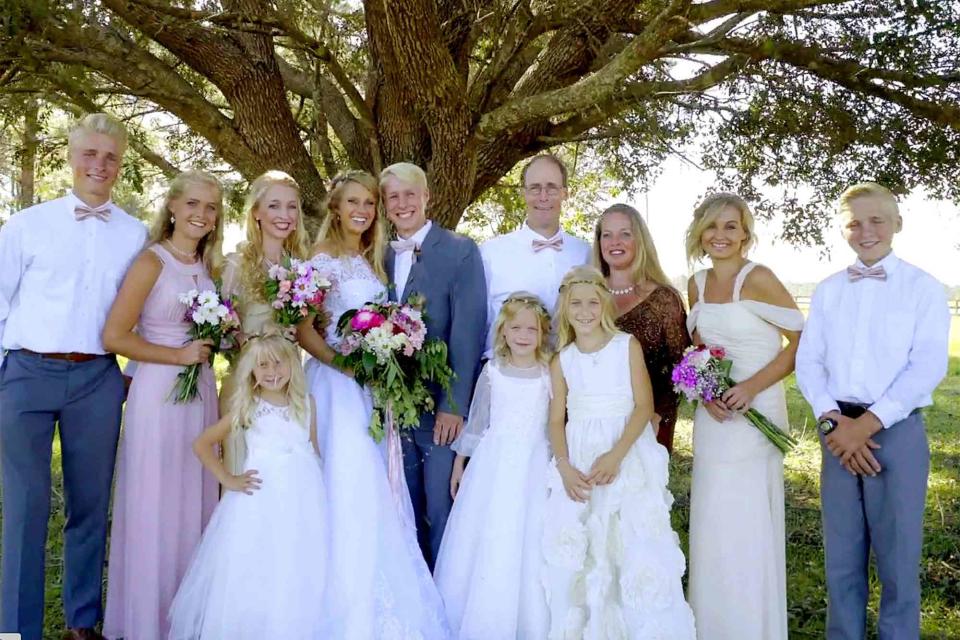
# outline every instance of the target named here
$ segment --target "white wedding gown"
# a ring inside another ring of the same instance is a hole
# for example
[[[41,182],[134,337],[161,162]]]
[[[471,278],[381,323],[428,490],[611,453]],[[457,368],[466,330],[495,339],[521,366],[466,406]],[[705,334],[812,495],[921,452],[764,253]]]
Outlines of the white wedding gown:
[[[398,507],[388,480],[384,449],[367,433],[372,409],[371,393],[348,376],[311,358],[306,365],[308,385],[317,405],[319,444],[328,499],[330,541],[329,584],[325,606],[331,631],[327,637],[342,640],[432,640],[449,638],[442,602],[417,543],[411,520],[401,519],[400,508],[413,511],[406,485],[400,493],[404,502]],[[329,318],[326,339],[335,349],[337,344],[336,326],[341,314],[369,302],[386,300],[385,288],[361,256],[334,258],[320,253],[314,260],[334,284],[324,303]]]
[[[695,612],[700,640],[786,640],[787,634],[783,455],[754,427],[739,415],[721,424],[714,420],[702,405],[697,408],[694,421],[689,550],[690,562],[689,600]],[[731,377],[737,381],[749,378],[775,358],[783,346],[779,329],[801,330],[804,316],[797,310],[739,298],[742,284],[755,263],[747,263],[736,279],[731,303],[704,303],[705,270],[694,275],[700,298],[687,316],[690,334],[696,329],[703,344],[723,347],[732,363]],[[780,382],[757,394],[751,405],[783,429],[789,429],[784,389]]]

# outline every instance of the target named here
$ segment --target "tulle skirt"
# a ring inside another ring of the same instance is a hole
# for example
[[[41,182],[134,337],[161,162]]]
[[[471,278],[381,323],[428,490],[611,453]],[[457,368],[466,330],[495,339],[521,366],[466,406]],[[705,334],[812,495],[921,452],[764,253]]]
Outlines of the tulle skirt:
[[[327,533],[326,498],[319,461],[311,451],[302,449],[290,451],[250,448],[245,468],[258,470],[262,488],[251,495],[230,491],[224,495],[211,520],[173,603],[170,613],[170,640],[261,640],[268,638],[291,640],[322,640],[330,638],[322,609],[327,581],[327,549],[324,543]]]
[[[549,446],[545,437],[532,434],[519,438],[509,429],[499,430],[497,424],[484,435],[468,465],[446,527],[435,570],[435,576],[455,638],[462,640],[506,640],[546,638],[548,621],[542,578],[542,556],[543,512],[546,500],[546,475],[549,464]]]

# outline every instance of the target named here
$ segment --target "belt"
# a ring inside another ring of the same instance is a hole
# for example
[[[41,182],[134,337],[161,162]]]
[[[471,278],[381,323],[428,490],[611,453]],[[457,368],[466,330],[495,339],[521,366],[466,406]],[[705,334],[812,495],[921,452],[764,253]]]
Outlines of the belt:
[[[114,354],[91,354],[74,352],[64,353],[55,352],[53,353],[41,353],[26,349],[19,349],[18,351],[41,358],[67,361],[75,363],[83,363],[102,358],[114,357]]]
[[[855,403],[839,401],[837,403],[842,415],[852,419],[856,419],[860,417],[868,410],[871,405],[864,403]],[[911,416],[920,412],[921,408],[915,408],[910,413]]]

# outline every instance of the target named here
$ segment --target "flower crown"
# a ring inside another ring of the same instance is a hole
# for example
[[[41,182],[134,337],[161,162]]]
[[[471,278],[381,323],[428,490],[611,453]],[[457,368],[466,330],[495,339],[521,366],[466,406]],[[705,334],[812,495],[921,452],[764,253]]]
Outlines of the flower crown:
[[[576,279],[562,284],[559,288],[560,293],[567,288],[577,284],[584,284],[596,286],[605,291],[610,292],[609,287],[601,281],[589,279]]]
[[[327,191],[332,191],[342,183],[349,181],[358,176],[366,174],[366,172],[359,170],[350,170],[337,174],[329,183]]]
[[[549,318],[550,314],[543,302],[539,297],[531,294],[512,294],[504,301],[503,305],[513,302],[517,302],[531,305],[537,308],[538,311]]]

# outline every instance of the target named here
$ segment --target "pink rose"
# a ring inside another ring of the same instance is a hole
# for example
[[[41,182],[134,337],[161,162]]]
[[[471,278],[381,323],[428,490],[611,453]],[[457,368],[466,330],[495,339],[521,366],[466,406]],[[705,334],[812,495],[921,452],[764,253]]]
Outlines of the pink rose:
[[[714,357],[721,360],[725,358],[725,350],[719,346],[709,347],[710,354]]]
[[[361,310],[354,315],[350,322],[351,329],[355,331],[366,331],[381,326],[385,320],[383,316],[375,312],[366,310]]]

